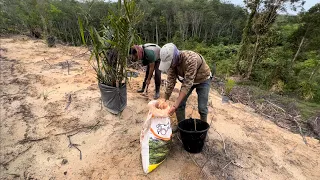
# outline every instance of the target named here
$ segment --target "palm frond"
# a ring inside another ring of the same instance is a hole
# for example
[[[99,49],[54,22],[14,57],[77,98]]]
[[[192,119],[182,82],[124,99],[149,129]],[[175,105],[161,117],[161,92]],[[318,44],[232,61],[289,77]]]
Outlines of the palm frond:
[[[94,64],[92,61],[91,64],[97,75],[97,80],[101,83],[114,86],[127,80],[127,59],[129,50],[135,41],[139,40],[139,37],[135,29],[136,24],[141,20],[142,14],[136,7],[135,1],[131,0],[118,0],[118,8],[117,12],[110,11],[107,18],[108,24],[102,28],[102,30],[98,31],[93,27],[89,27],[89,34],[90,42],[92,46],[92,54],[90,60],[94,59]],[[83,43],[86,44],[84,33],[83,22],[79,19],[80,33]]]

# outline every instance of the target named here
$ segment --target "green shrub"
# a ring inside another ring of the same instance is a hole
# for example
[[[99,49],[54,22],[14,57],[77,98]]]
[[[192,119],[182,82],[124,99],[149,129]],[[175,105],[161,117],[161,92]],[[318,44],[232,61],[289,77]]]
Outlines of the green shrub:
[[[236,84],[234,80],[230,79],[228,79],[225,85],[225,95],[229,95],[231,91]]]

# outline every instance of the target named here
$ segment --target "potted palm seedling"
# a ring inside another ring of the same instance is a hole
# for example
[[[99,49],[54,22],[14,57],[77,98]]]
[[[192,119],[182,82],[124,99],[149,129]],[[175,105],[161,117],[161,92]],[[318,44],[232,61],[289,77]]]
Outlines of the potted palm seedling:
[[[85,34],[82,22],[79,19],[80,30],[81,36],[84,44],[90,44],[91,54],[90,63],[96,73],[97,78],[103,104],[109,112],[116,114],[120,113],[127,106],[127,65],[129,49],[138,37],[135,28],[134,28],[141,18],[141,13],[137,8],[135,2],[130,0],[119,0],[117,11],[113,12],[110,11],[107,17],[107,25],[103,26],[103,29],[99,31],[95,28],[91,26],[88,29],[88,34],[85,38]]]

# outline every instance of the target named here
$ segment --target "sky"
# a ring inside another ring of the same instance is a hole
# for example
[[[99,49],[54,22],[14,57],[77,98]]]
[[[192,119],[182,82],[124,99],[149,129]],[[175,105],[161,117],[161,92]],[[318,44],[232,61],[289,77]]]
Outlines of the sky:
[[[304,7],[304,10],[307,11],[313,6],[317,3],[320,3],[320,0],[304,0],[306,1],[303,7]],[[221,0],[223,3],[223,1],[226,2],[230,2],[234,4],[242,6],[244,5],[243,0]],[[301,9],[297,9],[297,11],[293,11],[288,9],[288,14],[296,15],[297,14],[301,11]],[[104,0],[107,1],[111,1],[115,2],[118,0]]]
[[[307,11],[313,6],[317,3],[320,3],[320,0],[304,0],[306,1],[304,5],[305,12],[306,11]],[[242,6],[244,5],[243,0],[221,0],[223,1],[230,2],[234,4]],[[298,9],[297,8],[297,12],[292,11],[288,11],[289,14],[296,14],[300,11],[302,10]]]

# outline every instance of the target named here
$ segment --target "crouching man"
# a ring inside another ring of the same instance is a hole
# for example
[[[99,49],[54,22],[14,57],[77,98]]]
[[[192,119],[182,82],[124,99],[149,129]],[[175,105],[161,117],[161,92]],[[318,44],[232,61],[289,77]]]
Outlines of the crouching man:
[[[159,56],[160,48],[158,45],[150,43],[142,45],[135,45],[131,48],[129,53],[131,57],[131,60],[135,61],[137,60],[141,60],[143,65],[148,67],[147,68],[143,84],[141,90],[138,90],[138,93],[142,93],[149,84],[154,72],[155,72],[155,78],[154,76],[155,84],[155,92],[154,99],[158,99],[160,95],[161,75],[161,71],[159,70],[160,58]]]
[[[196,52],[190,51],[179,51],[176,46],[172,43],[168,43],[161,48],[160,53],[160,58],[161,60],[159,68],[162,72],[166,72],[168,76],[167,79],[167,85],[165,94],[165,98],[167,101],[170,97],[175,86],[177,78],[182,84],[179,95],[174,104],[169,111],[170,116],[175,112],[177,117],[178,122],[179,122],[185,119],[185,112],[186,102],[188,98],[195,88],[198,96],[198,111],[202,120],[206,122],[207,120],[208,109],[207,107],[211,81],[212,75],[209,67],[202,56]]]

